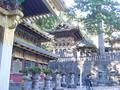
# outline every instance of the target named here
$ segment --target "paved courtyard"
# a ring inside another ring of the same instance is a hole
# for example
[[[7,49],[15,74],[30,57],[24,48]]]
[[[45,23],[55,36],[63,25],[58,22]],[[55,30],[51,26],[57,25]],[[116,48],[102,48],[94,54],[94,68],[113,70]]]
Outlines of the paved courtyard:
[[[120,90],[120,86],[99,86],[97,87],[93,87],[93,90]],[[81,87],[78,87],[75,89],[64,88],[64,90],[82,90],[86,90],[84,86],[82,89],[79,88]]]

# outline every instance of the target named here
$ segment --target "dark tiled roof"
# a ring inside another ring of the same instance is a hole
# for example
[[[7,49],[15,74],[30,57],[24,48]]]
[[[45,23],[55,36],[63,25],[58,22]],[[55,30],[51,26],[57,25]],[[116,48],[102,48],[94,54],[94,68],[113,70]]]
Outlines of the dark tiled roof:
[[[50,12],[46,5],[44,4],[43,0],[26,0],[21,4],[23,11],[25,17],[40,15],[43,14],[51,13]]]
[[[60,24],[53,30],[49,31],[49,33],[55,35],[55,37],[66,37],[71,36],[75,38],[75,40],[81,40],[83,38],[83,34],[82,36],[81,32],[79,28],[69,24],[60,23],[62,24]]]
[[[58,56],[49,51],[43,49],[37,46],[28,44],[29,43],[26,43],[21,40],[17,38],[15,38],[14,42],[20,45],[22,45],[22,46],[35,51],[44,56],[48,57],[52,59],[57,59],[58,57]]]
[[[18,0],[18,3],[16,0],[2,0],[4,1],[0,1],[0,7],[1,7],[7,10],[12,10],[19,9],[23,11],[24,17],[32,17],[33,16],[46,14],[50,13],[50,11],[46,5],[45,6],[44,0],[23,0],[23,2],[20,2],[21,4],[20,5],[18,4],[19,2],[19,0]]]

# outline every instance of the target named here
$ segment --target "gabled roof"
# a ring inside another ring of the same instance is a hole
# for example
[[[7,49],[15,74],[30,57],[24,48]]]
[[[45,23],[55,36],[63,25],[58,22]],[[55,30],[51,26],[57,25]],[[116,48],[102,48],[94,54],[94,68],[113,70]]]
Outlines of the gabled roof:
[[[79,28],[69,24],[67,24],[62,23],[58,25],[55,29],[50,31],[49,33],[55,35],[56,38],[63,37],[69,37],[69,36],[74,38],[76,40],[80,40],[84,37],[83,36],[81,33]]]

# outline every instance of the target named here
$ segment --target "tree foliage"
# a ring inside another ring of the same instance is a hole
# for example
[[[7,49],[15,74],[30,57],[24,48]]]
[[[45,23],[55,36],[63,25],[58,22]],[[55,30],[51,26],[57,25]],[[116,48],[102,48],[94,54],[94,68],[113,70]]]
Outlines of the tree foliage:
[[[36,25],[43,30],[47,30],[45,29],[50,30],[56,26],[59,22],[60,21],[58,17],[56,16],[48,16],[50,17],[45,17],[39,18],[39,19],[35,21]]]
[[[76,5],[75,3],[74,7],[70,8],[69,10],[69,14],[75,15],[75,11],[78,10],[81,12],[85,12],[86,14],[86,16],[79,19],[80,20],[84,22],[86,29],[89,33],[93,34],[93,32],[96,34],[98,34],[100,31],[98,24],[101,21],[99,20],[103,20],[105,24],[105,28],[104,32],[107,34],[111,34],[111,32],[113,32],[115,30],[120,30],[120,25],[119,27],[120,22],[120,18],[119,14],[120,16],[119,9],[119,3],[114,1],[115,0],[75,0]]]
[[[21,3],[25,1],[26,0],[18,0],[19,3]]]
[[[26,0],[8,0],[9,1],[15,3],[16,3],[16,2],[20,4],[24,2]],[[3,0],[3,1],[7,1],[7,0]]]
[[[46,44],[42,44],[41,47],[46,50],[49,50],[49,46]]]

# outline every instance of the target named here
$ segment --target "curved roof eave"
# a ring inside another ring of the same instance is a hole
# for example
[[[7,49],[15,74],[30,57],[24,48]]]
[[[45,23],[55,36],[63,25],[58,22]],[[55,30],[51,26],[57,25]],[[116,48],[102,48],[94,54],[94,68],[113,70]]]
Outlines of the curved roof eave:
[[[45,32],[41,30],[39,30],[41,29],[36,26],[25,22],[21,24],[27,27],[36,33],[40,35],[45,38],[45,39],[49,41],[49,40],[53,40],[54,38],[54,36],[49,34],[50,33]]]
[[[21,5],[23,13],[24,13],[24,17],[28,17],[38,15],[50,13],[50,11],[44,3],[43,0],[25,0]]]
[[[29,44],[24,42],[21,40],[17,38],[15,38],[14,42],[19,44],[20,45],[21,45],[28,48],[37,52],[41,55],[48,57],[52,59],[57,59],[58,57],[58,56],[54,54],[49,51],[43,49],[39,47],[32,45]]]
[[[65,10],[64,3],[62,0],[25,0],[21,5],[23,13],[24,13],[24,17],[28,17],[42,15],[51,13],[55,15],[58,15],[60,11],[64,11]]]

